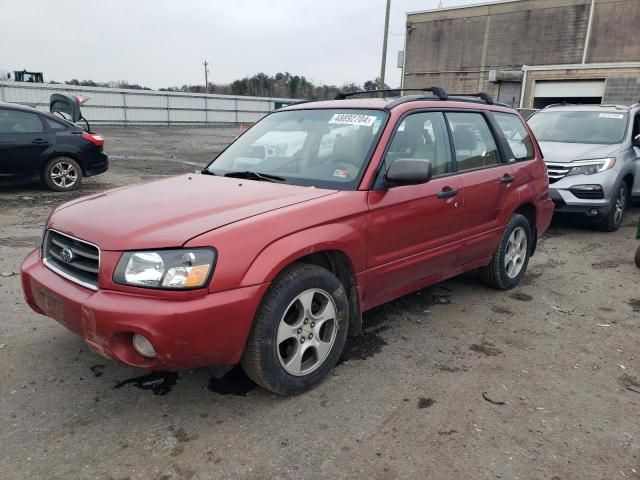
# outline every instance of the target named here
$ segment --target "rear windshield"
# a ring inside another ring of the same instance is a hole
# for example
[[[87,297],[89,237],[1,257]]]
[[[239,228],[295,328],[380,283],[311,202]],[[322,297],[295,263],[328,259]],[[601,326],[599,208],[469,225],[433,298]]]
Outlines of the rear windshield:
[[[528,119],[528,123],[539,141],[574,143],[607,144],[621,143],[625,134],[628,116],[626,112],[580,111],[543,111],[535,114]]]
[[[217,175],[224,175],[247,171],[281,177],[285,182],[298,185],[345,190],[356,188],[368,162],[382,129],[387,113],[381,110],[339,109],[308,109],[276,112],[264,118],[240,137],[215,159],[206,169]]]

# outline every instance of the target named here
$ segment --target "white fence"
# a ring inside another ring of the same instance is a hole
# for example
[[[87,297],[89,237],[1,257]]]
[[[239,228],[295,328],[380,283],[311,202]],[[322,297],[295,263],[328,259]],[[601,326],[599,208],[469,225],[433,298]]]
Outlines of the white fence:
[[[16,103],[33,106],[48,111],[50,94],[62,92],[89,97],[88,101],[82,105],[83,116],[91,123],[106,124],[205,124],[254,123],[266,114],[276,109],[276,103],[290,104],[296,100],[288,99],[202,94],[93,87],[82,87],[58,84],[37,84],[5,81],[0,83],[0,101]]]

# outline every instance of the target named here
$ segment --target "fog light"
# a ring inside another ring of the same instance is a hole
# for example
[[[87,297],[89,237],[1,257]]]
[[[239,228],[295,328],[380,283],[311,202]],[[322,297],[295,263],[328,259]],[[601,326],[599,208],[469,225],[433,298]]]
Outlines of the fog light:
[[[141,355],[145,357],[152,358],[156,358],[156,353],[154,348],[150,341],[145,337],[137,333],[133,334],[132,343],[136,351]]]
[[[589,215],[592,216],[597,216],[599,212],[598,211],[598,210],[594,208],[590,210],[589,211]]]

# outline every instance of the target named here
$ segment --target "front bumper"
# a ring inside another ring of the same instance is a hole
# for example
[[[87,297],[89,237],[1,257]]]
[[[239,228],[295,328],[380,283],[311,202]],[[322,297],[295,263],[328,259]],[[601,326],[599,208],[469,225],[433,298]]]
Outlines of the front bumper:
[[[235,365],[240,361],[256,309],[269,284],[256,285],[187,299],[171,299],[106,290],[92,291],[64,279],[44,266],[37,250],[33,250],[25,259],[21,267],[23,291],[27,302],[34,311],[49,316],[83,338],[90,348],[104,356],[132,366],[150,369],[172,369],[219,365]],[[154,359],[144,357],[136,352],[131,343],[134,332],[143,335],[152,342],[157,355]]]
[[[616,188],[617,172],[614,170],[609,170],[591,175],[584,175],[566,176],[549,185],[549,197],[554,201],[556,213],[579,215],[583,215],[591,217],[601,217],[607,215],[611,207],[611,196],[615,194]],[[602,198],[580,198],[570,190],[580,185],[600,185],[602,189]],[[596,212],[594,215],[594,208]]]

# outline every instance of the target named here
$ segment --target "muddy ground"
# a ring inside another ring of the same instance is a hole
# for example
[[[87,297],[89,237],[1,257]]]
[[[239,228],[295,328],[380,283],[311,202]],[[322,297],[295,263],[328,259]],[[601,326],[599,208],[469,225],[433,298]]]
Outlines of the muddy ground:
[[[18,273],[21,258],[39,243],[43,223],[52,207],[73,197],[157,177],[191,171],[202,164],[236,135],[235,129],[145,127],[141,128],[102,128],[112,160],[110,172],[87,180],[79,193],[54,194],[34,185],[0,188],[0,479],[207,479],[211,478],[286,479],[356,478],[505,479],[595,479],[640,478],[640,271],[634,266],[635,228],[640,209],[630,210],[620,231],[610,234],[556,220],[541,242],[522,286],[508,293],[482,287],[472,272],[367,312],[365,333],[349,342],[343,359],[326,381],[311,392],[292,398],[280,398],[255,387],[238,369],[219,382],[208,368],[176,373],[158,372],[150,375],[100,358],[60,325],[29,310],[22,298]]]

